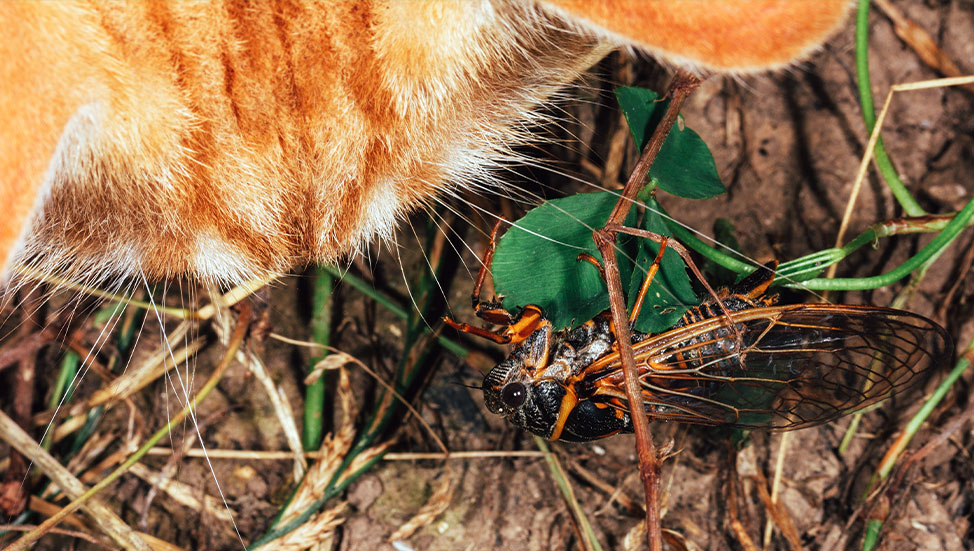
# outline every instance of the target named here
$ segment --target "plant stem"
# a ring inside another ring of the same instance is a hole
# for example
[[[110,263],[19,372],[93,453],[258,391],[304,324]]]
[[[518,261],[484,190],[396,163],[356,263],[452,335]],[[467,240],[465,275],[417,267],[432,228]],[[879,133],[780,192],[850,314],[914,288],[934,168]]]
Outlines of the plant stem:
[[[856,24],[856,61],[858,88],[862,110],[863,118],[867,128],[867,134],[871,134],[876,123],[876,117],[869,72],[868,43],[869,35],[868,30],[869,0],[859,0],[858,5]],[[905,213],[910,216],[920,216],[927,214],[912,196],[898,175],[885,149],[882,138],[878,139],[874,151],[874,156],[877,167],[884,180]]]
[[[327,271],[343,283],[347,284],[375,301],[402,320],[409,320],[409,312],[390,298],[377,290],[366,281],[348,272],[343,272],[334,266],[324,265],[321,270]],[[436,336],[438,344],[451,353],[462,359],[469,355],[469,350],[460,344],[442,335]]]
[[[315,270],[315,279],[312,300],[311,338],[313,342],[322,345],[321,352],[310,359],[308,369],[309,373],[327,356],[330,343],[332,320],[332,296],[334,288],[334,277],[329,271],[319,266]],[[302,436],[302,444],[305,451],[312,451],[320,448],[323,432],[323,413],[325,401],[325,378],[322,374],[311,384],[305,388],[305,399]]]
[[[898,267],[884,274],[863,278],[845,278],[829,279],[821,278],[811,279],[799,284],[791,284],[786,286],[817,290],[867,290],[888,285],[908,275],[951,243],[966,227],[974,218],[974,198],[944,227],[940,233],[916,254]],[[843,256],[880,236],[874,229],[865,232],[842,248]]]
[[[650,551],[662,551],[661,521],[659,507],[659,486],[660,462],[649,430],[648,419],[643,410],[641,388],[636,369],[623,291],[616,256],[616,232],[608,230],[608,226],[617,226],[622,224],[646,178],[653,163],[672,127],[685,100],[700,83],[699,78],[679,70],[671,82],[667,95],[671,98],[666,112],[643,151],[626,184],[620,198],[603,228],[592,233],[595,242],[602,254],[613,322],[625,379],[625,388],[635,435],[641,476],[646,496],[646,515],[647,535]]]

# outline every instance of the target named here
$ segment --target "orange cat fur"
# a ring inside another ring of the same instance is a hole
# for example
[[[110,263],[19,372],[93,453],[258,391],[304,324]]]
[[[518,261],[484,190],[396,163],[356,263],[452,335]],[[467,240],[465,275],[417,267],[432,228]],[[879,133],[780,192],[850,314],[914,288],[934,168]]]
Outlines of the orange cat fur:
[[[613,48],[634,44],[678,65],[707,70],[741,72],[783,65],[815,48],[845,16],[847,0],[671,0],[663,2],[565,0],[537,3],[498,0],[473,2],[375,0],[356,2],[222,2],[126,3],[0,2],[0,192],[0,264],[23,263],[83,280],[141,274],[154,278],[183,274],[230,283],[311,262],[329,262],[377,236],[389,236],[396,220],[433,197],[479,181],[513,145],[527,138],[519,124],[542,102]]]

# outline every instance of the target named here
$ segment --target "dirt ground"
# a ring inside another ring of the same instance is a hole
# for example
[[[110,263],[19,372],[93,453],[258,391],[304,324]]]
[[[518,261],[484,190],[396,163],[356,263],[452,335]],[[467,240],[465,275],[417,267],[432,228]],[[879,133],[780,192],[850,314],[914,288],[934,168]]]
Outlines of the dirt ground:
[[[867,519],[884,519],[878,550],[974,550],[974,452],[972,376],[968,369],[920,431],[889,483],[862,505],[859,499],[889,444],[924,398],[918,391],[868,413],[844,454],[838,449],[850,419],[789,434],[786,448],[779,433],[753,432],[736,448],[728,431],[661,422],[652,426],[657,444],[672,443],[674,454],[663,464],[663,525],[678,541],[677,550],[765,549],[860,550]],[[423,390],[410,396],[424,423],[402,411],[377,442],[389,442],[392,456],[370,467],[324,507],[344,506],[325,540],[294,549],[463,551],[580,550],[580,525],[556,485],[550,467],[538,454],[515,456],[513,452],[538,452],[535,440],[486,410],[479,386],[482,369],[503,358],[504,349],[463,338],[474,354],[465,361],[439,347],[417,364]],[[828,46],[805,63],[772,75],[708,79],[689,100],[684,121],[708,142],[728,193],[715,199],[694,201],[660,195],[661,202],[677,220],[711,236],[717,218],[731,221],[742,250],[757,262],[792,259],[833,246],[868,137],[861,115],[855,81],[852,21]],[[635,158],[630,144],[621,157],[611,152],[618,133],[626,134],[610,92],[616,83],[663,89],[668,72],[651,61],[618,55],[608,58],[577,86],[578,98],[555,108],[563,122],[541,133],[552,142],[527,152],[544,162],[512,174],[520,200],[477,197],[456,205],[460,216],[437,214],[433,233],[458,234],[444,246],[445,277],[423,289],[414,286],[432,250],[427,243],[428,217],[415,216],[392,245],[343,266],[411,311],[425,293],[448,298],[450,315],[471,322],[468,296],[490,223],[480,209],[513,218],[539,201],[623,180]],[[101,494],[130,526],[186,550],[240,549],[264,532],[294,489],[293,462],[286,459],[211,458],[178,456],[150,455],[141,462],[147,472],[168,472],[185,485],[183,493],[153,489],[143,475],[125,474]],[[883,132],[886,148],[909,190],[929,213],[956,213],[974,196],[974,91],[955,87],[903,93],[894,98]],[[644,549],[646,540],[638,531],[642,495],[632,436],[624,435],[586,444],[550,444],[602,549]],[[178,320],[164,323],[174,347],[202,339],[202,351],[180,369],[184,377],[158,379],[107,414],[70,467],[91,485],[115,466],[110,457],[164,425],[181,405],[180,379],[200,387],[226,351],[211,324],[195,325],[178,337]],[[287,438],[260,381],[236,362],[197,412],[201,438],[192,423],[180,422],[159,446],[232,450],[288,450]],[[250,302],[261,318],[251,344],[301,425],[302,383],[311,354],[268,334],[308,340],[311,271],[271,285]],[[415,358],[418,349],[403,350],[408,328],[388,310],[346,283],[339,285],[332,300],[332,346],[353,356],[390,382],[401,357]],[[901,307],[939,321],[961,348],[974,337],[974,238],[968,229],[931,267]],[[974,0],[897,2],[966,74],[974,73]],[[878,110],[890,85],[939,77],[895,34],[890,20],[875,9],[871,17],[870,70]],[[863,277],[891,271],[930,240],[930,234],[884,238],[839,263],[838,277]],[[872,169],[855,204],[846,241],[874,223],[902,215],[889,190]],[[779,511],[794,525],[795,542],[776,528],[765,546],[764,530],[771,517],[759,494],[775,476],[779,453],[784,453],[778,493]],[[359,434],[382,387],[357,366],[348,366]],[[830,294],[835,303],[888,305],[907,287],[904,281],[872,291]],[[336,372],[328,374],[326,429],[337,433],[343,423]],[[130,363],[149,357],[160,348],[158,321],[146,320]],[[35,549],[102,549],[101,545],[70,536],[46,536]],[[401,454],[438,452],[437,437],[452,451],[505,452],[480,458],[423,459]],[[170,288],[167,295],[176,306],[206,301],[207,289]],[[89,397],[103,382],[90,373],[75,392],[75,400]],[[57,310],[91,311],[93,303],[61,299]],[[394,532],[423,511],[414,533],[389,541]],[[785,302],[815,301],[814,294],[788,292]],[[59,351],[47,350],[38,364],[58,362]],[[20,315],[4,311],[6,335]],[[53,381],[42,377],[37,393],[45,398]],[[221,493],[234,516],[225,521]],[[278,541],[263,549],[290,549]]]

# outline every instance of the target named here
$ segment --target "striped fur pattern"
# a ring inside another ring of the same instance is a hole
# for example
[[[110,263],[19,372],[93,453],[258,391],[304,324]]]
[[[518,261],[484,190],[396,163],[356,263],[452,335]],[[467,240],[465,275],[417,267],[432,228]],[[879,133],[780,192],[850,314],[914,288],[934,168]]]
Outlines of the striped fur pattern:
[[[557,1],[555,6],[516,1],[367,1],[349,2],[3,2],[0,6],[0,120],[4,121],[0,143],[0,203],[9,207],[0,224],[0,262],[23,264],[88,282],[137,275],[153,279],[184,275],[225,284],[284,271],[306,262],[332,262],[377,237],[389,237],[397,219],[414,209],[463,188],[497,184],[490,171],[514,158],[510,148],[529,139],[534,109],[612,49],[621,45],[642,45],[667,58],[695,67],[737,71],[782,64],[816,46],[843,17],[845,1],[763,0],[741,4],[682,1],[655,3]],[[693,28],[714,36],[707,52]],[[749,30],[716,39],[720,28]],[[776,29],[757,28],[780,16]],[[627,24],[640,36],[625,36]],[[754,18],[754,9],[772,19]]]

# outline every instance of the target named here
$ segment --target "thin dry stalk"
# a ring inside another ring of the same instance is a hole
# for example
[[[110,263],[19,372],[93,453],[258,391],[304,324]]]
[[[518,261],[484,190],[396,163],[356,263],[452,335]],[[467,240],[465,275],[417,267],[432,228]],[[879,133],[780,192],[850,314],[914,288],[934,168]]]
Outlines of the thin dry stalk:
[[[788,449],[791,438],[791,432],[785,432],[780,435],[775,465],[773,475],[770,499],[773,504],[778,504],[778,498],[784,464],[784,459],[787,454]],[[763,547],[767,549],[770,543],[773,531],[773,525],[770,518],[765,525],[765,529],[763,537]]]
[[[616,231],[607,228],[618,228],[631,208],[639,191],[643,186],[647,175],[686,99],[700,83],[699,78],[679,70],[670,85],[668,92],[670,103],[661,121],[643,151],[619,199],[603,229],[595,231],[593,237],[602,255],[616,340],[619,344],[619,351],[625,379],[626,393],[635,434],[641,475],[646,495],[646,512],[647,534],[650,551],[662,551],[661,521],[659,511],[659,485],[660,463],[649,429],[647,417],[640,413],[642,409],[641,387],[637,375],[624,296],[615,251]]]
[[[893,85],[888,92],[882,109],[877,118],[859,166],[834,245],[837,249],[841,246],[851,218],[852,212],[870,164],[873,159],[876,145],[879,139],[882,127],[888,112],[893,97],[896,92],[911,91],[951,86],[957,86],[974,83],[974,76],[967,76],[923,81]],[[837,269],[837,264],[833,264],[826,273],[826,278],[833,278]]]
[[[199,497],[200,493],[199,488],[192,487],[187,484],[172,479],[137,462],[129,469],[131,473],[164,492],[177,503],[198,512],[205,513],[225,522],[232,522],[237,513],[229,509],[220,498],[204,494],[201,501]]]
[[[269,337],[291,344],[312,348],[328,350],[329,354],[337,356],[333,363],[329,362],[327,358],[315,366],[315,372],[319,369],[332,369],[343,366],[349,363],[356,365],[360,368],[388,392],[378,409],[380,413],[375,416],[376,420],[381,417],[381,411],[391,405],[394,399],[404,406],[427,431],[430,437],[445,454],[450,453],[445,444],[429,424],[408,400],[397,392],[395,388],[359,359],[335,348],[308,341],[303,341],[289,338],[270,332]],[[321,376],[312,374],[308,377]]]
[[[294,412],[283,391],[277,385],[267,370],[262,360],[253,350],[241,350],[237,351],[237,360],[249,370],[261,384],[271,403],[280,427],[284,433],[285,439],[292,453],[293,463],[292,473],[296,481],[301,479],[308,467],[303,455],[303,448],[299,431],[296,424]]]
[[[0,438],[25,456],[31,458],[32,463],[64,490],[73,500],[88,492],[88,488],[76,478],[4,413],[0,410]],[[98,498],[92,497],[81,506],[102,530],[118,545],[129,551],[150,551],[150,547],[120,518]],[[9,547],[9,551],[24,550],[36,540],[26,541],[23,537]]]
[[[779,503],[777,503],[767,489],[767,481],[764,476],[760,474],[750,477],[755,483],[760,497],[771,518],[781,531],[785,538],[793,550],[798,550],[802,549],[802,545],[801,538],[790,516],[785,508]]]
[[[439,452],[388,452],[381,458],[386,461],[452,460],[523,458],[537,458],[541,459],[551,454],[543,452],[530,450],[514,451],[493,450],[471,451]],[[185,452],[185,457],[198,458],[247,460],[262,460],[271,461],[292,459],[293,455],[290,451],[244,450],[222,449],[206,449],[194,448]],[[154,447],[148,453],[149,455],[168,456],[174,453],[173,448],[163,447]],[[303,452],[304,457],[311,459],[318,459],[324,456],[323,452],[316,450]]]
[[[278,524],[283,525],[293,521],[322,497],[329,483],[334,477],[354,442],[356,431],[354,423],[355,416],[353,394],[346,369],[339,369],[338,395],[343,415],[343,422],[338,431],[325,437],[319,450],[320,458],[310,467],[286,509],[282,514]]]

